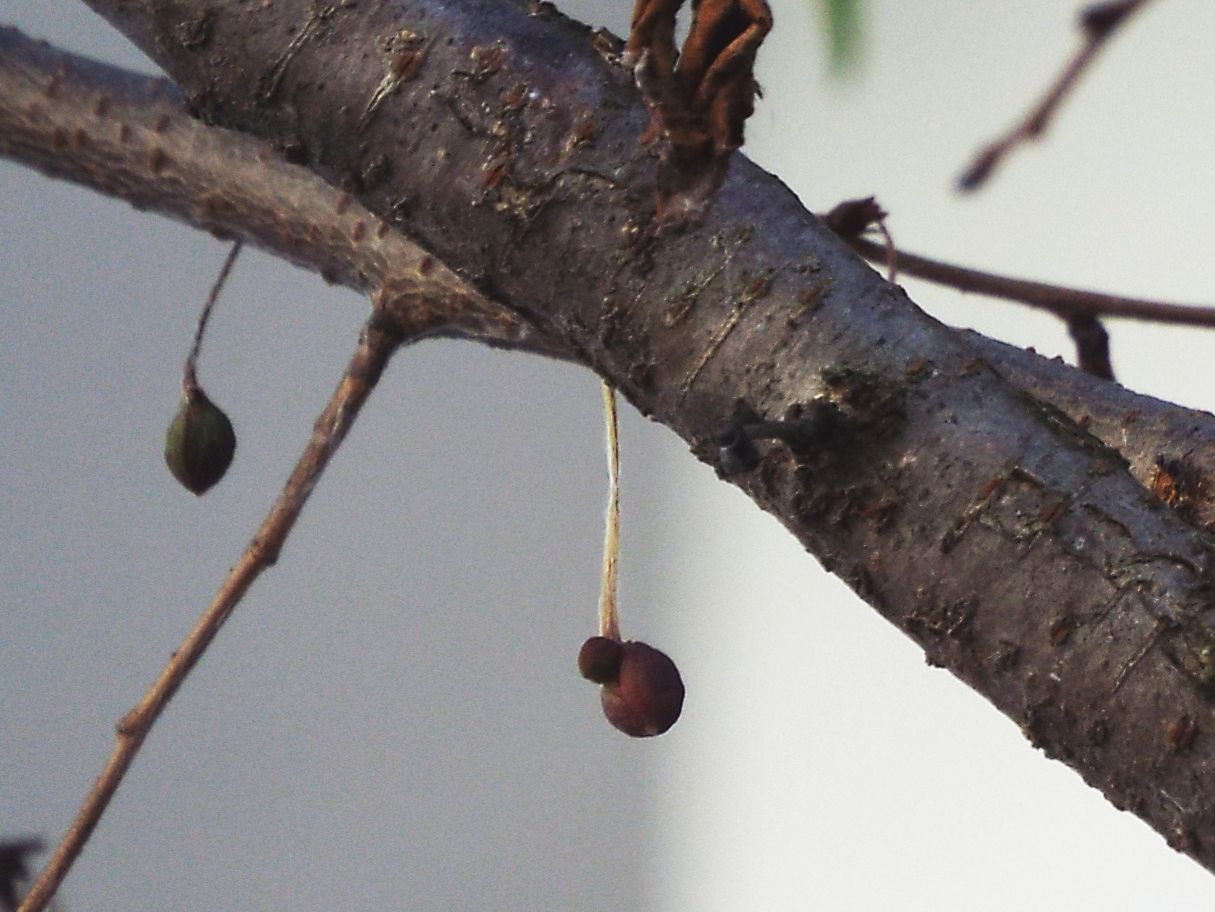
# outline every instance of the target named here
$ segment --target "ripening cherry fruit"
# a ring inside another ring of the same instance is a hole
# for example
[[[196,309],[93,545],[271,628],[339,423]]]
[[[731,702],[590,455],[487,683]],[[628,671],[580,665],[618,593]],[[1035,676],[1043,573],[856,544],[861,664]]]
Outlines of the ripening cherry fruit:
[[[664,733],[677,721],[681,713],[685,690],[678,668],[667,655],[643,642],[631,641],[621,643],[606,637],[592,637],[584,643],[579,655],[579,668],[583,676],[602,685],[601,702],[605,716],[615,728],[633,737],[649,737]]]
[[[222,479],[232,461],[236,444],[234,429],[227,415],[209,399],[200,387],[194,386],[185,391],[178,410],[167,430],[164,457],[167,465],[174,477],[191,492],[199,497]]]
[[[580,650],[578,658],[578,668],[583,677],[595,683],[606,684],[615,680],[619,672],[623,650],[622,644],[617,640],[602,636],[594,636],[586,640]]]

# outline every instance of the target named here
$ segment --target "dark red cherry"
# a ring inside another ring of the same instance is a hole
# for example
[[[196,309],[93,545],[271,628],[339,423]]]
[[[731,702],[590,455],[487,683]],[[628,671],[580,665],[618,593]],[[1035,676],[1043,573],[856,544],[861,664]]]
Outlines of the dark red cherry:
[[[620,644],[620,660],[616,678],[603,685],[601,696],[603,711],[611,724],[619,730],[633,737],[648,737],[664,733],[676,722],[681,713],[685,690],[678,668],[666,654],[642,642],[630,641]]]
[[[596,683],[605,684],[615,680],[620,667],[623,651],[623,646],[619,641],[601,636],[595,636],[586,640],[580,650],[578,658],[578,668],[583,677]]]

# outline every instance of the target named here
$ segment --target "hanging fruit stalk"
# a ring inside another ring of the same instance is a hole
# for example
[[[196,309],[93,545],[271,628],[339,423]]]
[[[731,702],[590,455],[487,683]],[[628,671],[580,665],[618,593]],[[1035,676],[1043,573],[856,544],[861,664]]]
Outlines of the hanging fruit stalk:
[[[599,607],[599,634],[585,641],[579,652],[578,667],[583,677],[602,685],[601,702],[605,716],[615,728],[633,737],[648,737],[666,732],[680,717],[685,690],[678,668],[666,654],[642,642],[621,640],[617,608],[616,589],[619,540],[619,462],[618,425],[614,390],[606,382],[602,385],[609,472],[609,489]]]
[[[178,481],[195,495],[201,496],[223,477],[232,461],[236,444],[234,429],[226,414],[205,394],[197,380],[197,364],[202,340],[213,308],[241,249],[241,241],[235,241],[209,293],[199,318],[192,346],[183,370],[181,404],[167,431],[164,455],[167,466]]]
[[[618,421],[615,391],[604,381],[601,388],[605,421],[605,438],[608,464],[609,492],[605,521],[605,531],[599,605],[599,637],[620,641],[620,636],[617,603],[617,573],[619,542],[619,462]]]

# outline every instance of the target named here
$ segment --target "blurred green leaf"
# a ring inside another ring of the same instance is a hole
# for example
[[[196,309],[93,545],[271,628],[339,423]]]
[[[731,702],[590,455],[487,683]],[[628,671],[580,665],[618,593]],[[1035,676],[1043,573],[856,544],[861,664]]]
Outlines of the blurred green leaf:
[[[855,73],[860,64],[862,45],[862,26],[861,0],[820,0],[827,44],[829,66],[833,75],[843,76]]]

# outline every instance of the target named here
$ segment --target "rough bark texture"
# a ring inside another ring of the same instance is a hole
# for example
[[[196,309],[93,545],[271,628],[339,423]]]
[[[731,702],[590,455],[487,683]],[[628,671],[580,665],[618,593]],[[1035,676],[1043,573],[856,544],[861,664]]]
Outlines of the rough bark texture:
[[[257,134],[350,193],[611,381],[638,409],[678,431],[701,459],[717,459],[713,437],[740,406],[770,420],[798,414],[816,400],[833,400],[847,419],[832,444],[795,457],[782,444],[764,445],[762,465],[739,484],[867,601],[924,646],[928,660],[947,666],[1020,724],[1035,744],[1074,767],[1114,803],[1144,817],[1176,847],[1215,869],[1215,723],[1210,536],[1135,480],[1125,456],[996,371],[979,347],[918,311],[901,290],[884,282],[802,207],[779,181],[737,156],[712,216],[694,232],[652,232],[654,156],[636,143],[648,119],[611,42],[545,8],[521,2],[238,0],[90,0],[175,78],[193,110],[208,120]],[[1098,420],[1132,430],[1136,420],[1111,398]],[[1133,460],[1158,456],[1133,446]]]

